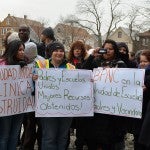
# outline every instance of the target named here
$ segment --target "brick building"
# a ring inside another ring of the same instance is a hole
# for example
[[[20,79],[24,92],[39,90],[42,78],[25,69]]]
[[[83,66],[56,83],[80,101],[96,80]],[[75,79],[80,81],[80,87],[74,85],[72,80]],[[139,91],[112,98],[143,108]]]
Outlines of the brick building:
[[[4,17],[4,20],[0,22],[0,51],[2,54],[3,48],[4,50],[3,45],[3,40],[5,35],[7,31],[12,30],[16,31],[17,32],[18,32],[19,26],[24,24],[29,26],[30,27],[31,37],[33,40],[38,42],[42,31],[44,28],[44,24],[41,23],[37,21],[28,19],[26,15],[25,14],[23,18],[15,17],[16,16],[11,16],[9,13],[8,15],[5,19]]]
[[[139,48],[140,50],[145,49],[149,49],[150,51],[150,30],[146,31],[142,33],[139,34]]]
[[[70,46],[74,41],[79,40],[83,41],[86,44],[92,47],[96,47],[98,45],[94,44],[97,42],[95,38],[90,34],[89,35],[88,31],[83,28],[71,25],[59,23],[55,26],[54,30],[56,39],[64,44],[66,48],[66,50],[69,50],[70,48]]]

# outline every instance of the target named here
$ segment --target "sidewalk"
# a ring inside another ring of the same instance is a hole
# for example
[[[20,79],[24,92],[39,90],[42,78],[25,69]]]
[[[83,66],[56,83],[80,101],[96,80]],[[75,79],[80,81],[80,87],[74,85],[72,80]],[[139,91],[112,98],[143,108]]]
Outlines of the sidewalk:
[[[134,150],[133,145],[133,138],[132,134],[127,134],[125,142],[125,150]],[[76,150],[75,143],[75,137],[76,139],[75,135],[71,136],[70,135],[70,140],[71,140],[68,150]],[[38,150],[37,144],[35,144],[35,149],[33,150]],[[86,146],[84,146],[84,150],[88,150]],[[19,150],[19,147],[16,149]]]
[[[133,135],[131,134],[127,134],[125,142],[125,150],[134,150],[133,145]],[[71,140],[68,150],[76,150],[75,147],[74,140],[75,142],[75,136],[70,136],[71,138]],[[84,150],[88,150],[86,146],[84,146]]]

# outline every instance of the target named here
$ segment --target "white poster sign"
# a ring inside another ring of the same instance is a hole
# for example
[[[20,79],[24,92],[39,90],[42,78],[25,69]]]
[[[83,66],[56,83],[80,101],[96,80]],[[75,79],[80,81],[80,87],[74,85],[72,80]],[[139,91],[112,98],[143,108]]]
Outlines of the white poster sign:
[[[32,96],[31,95],[31,94],[33,90],[33,83],[32,79],[33,65],[29,65],[22,68],[19,67],[21,66],[15,65],[11,65],[13,66],[8,65],[6,66],[0,66],[0,88],[1,86],[0,95],[0,116],[6,116],[23,113],[27,112],[34,111],[35,105],[34,97]]]
[[[141,118],[142,109],[143,91],[142,87],[144,82],[144,78],[145,70],[141,69],[137,69],[119,68],[105,68],[107,69],[100,68],[96,68],[98,69],[94,69],[93,73],[94,83],[94,95],[95,99],[94,110],[97,113],[101,113],[114,115],[130,117],[137,118]]]
[[[89,116],[93,116],[93,84],[91,81],[92,75],[92,71],[86,70],[77,70],[57,69],[52,68],[48,69],[37,69],[38,79],[36,82],[36,97],[37,101],[36,108],[36,117],[64,117]]]

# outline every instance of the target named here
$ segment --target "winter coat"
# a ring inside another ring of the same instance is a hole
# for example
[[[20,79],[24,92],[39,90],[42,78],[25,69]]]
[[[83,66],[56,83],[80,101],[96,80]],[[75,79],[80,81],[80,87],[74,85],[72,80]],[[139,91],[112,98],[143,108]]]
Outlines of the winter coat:
[[[51,59],[43,59],[39,60],[36,60],[35,64],[35,68],[55,68],[55,66],[51,63]],[[64,68],[71,69],[75,69],[75,66],[69,63],[64,59],[64,61],[62,61],[62,63],[56,68]]]
[[[120,59],[118,58],[117,60],[117,58],[111,61],[106,60],[103,58],[95,58],[94,56],[90,55],[87,60],[83,63],[82,68],[82,69],[86,69],[93,70],[93,68],[104,67],[109,66],[111,68],[117,67],[120,68],[126,68],[126,64]]]
[[[38,55],[39,55],[45,58],[45,54],[46,52],[45,51],[46,47],[44,43],[43,42],[39,44],[37,44]]]
[[[124,60],[124,62],[127,66],[127,68],[137,68],[137,63],[134,61],[129,60],[129,56],[130,55],[126,54],[119,53],[120,58],[123,62]]]
[[[68,60],[68,62],[72,64],[78,69],[82,69],[82,66],[85,61],[86,61],[89,56],[88,54],[83,58],[73,58],[72,60]]]
[[[143,103],[144,101],[143,108],[143,119],[141,127],[139,139],[139,143],[140,143],[148,147],[150,147],[150,69],[147,69],[145,73],[145,83],[146,89],[143,94]]]
[[[123,117],[116,116],[105,114],[95,113],[93,117],[84,118],[85,126],[85,133],[86,133],[85,137],[88,139],[94,139],[97,143],[102,144],[110,144],[114,143],[121,142],[124,140],[124,136],[126,132],[125,133],[125,129],[123,126]],[[116,67],[120,68],[124,68],[126,67],[125,63],[121,60],[119,59],[115,59],[111,61],[106,60],[101,58],[94,58],[94,56],[90,55],[86,62],[83,65],[83,69],[91,69],[99,67],[104,67],[108,66],[112,68]]]

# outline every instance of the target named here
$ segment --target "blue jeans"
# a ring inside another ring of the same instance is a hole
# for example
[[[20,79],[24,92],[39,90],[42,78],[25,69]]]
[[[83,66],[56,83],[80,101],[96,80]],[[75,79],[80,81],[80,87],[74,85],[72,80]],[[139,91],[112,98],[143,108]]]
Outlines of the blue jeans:
[[[23,114],[20,114],[16,115],[8,116],[4,117],[0,117],[0,150],[16,150],[17,142],[18,142],[18,138],[20,130],[22,123],[24,114],[23,116]]]
[[[73,118],[65,117],[67,118],[61,117],[49,117],[47,118],[40,118],[40,122],[42,127],[42,150],[65,150],[67,145],[68,135],[69,130],[71,125],[72,119]]]

